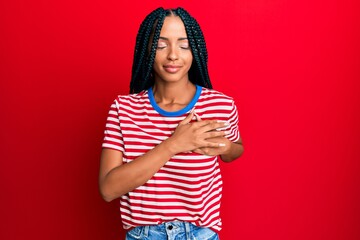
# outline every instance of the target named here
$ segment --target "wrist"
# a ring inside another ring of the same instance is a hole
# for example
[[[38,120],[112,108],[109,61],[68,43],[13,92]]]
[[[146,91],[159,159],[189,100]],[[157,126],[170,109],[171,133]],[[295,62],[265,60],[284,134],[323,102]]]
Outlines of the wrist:
[[[177,145],[174,140],[171,137],[167,139],[161,143],[166,151],[171,155],[171,157],[175,155],[180,152],[177,147]]]
[[[176,143],[176,140],[171,137],[170,137],[161,143],[163,144],[166,151],[168,151],[171,155],[172,156],[173,156],[183,151],[180,149],[179,148],[179,144]]]

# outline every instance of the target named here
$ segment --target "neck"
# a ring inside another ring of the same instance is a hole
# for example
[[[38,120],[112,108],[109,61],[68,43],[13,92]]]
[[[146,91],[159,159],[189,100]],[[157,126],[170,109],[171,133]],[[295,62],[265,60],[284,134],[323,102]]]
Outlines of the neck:
[[[195,94],[196,90],[196,86],[192,83],[190,81],[182,82],[171,83],[167,82],[167,83],[157,81],[154,85],[153,90],[154,97],[156,102],[162,104],[187,104],[191,101]]]

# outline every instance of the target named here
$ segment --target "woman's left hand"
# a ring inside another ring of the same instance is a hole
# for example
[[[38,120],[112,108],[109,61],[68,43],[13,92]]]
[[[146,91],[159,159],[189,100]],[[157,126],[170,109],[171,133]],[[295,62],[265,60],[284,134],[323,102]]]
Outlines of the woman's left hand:
[[[232,142],[225,137],[213,137],[215,138],[210,138],[206,140],[216,143],[221,143],[224,145],[221,147],[213,148],[209,147],[199,148],[192,151],[199,154],[201,154],[211,156],[215,156],[219,155],[228,154],[230,151],[231,146]]]

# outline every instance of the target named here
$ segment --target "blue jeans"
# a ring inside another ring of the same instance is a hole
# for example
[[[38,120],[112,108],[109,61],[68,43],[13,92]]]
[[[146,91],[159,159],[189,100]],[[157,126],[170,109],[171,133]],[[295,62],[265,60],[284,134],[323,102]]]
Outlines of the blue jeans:
[[[173,221],[175,222],[168,222],[158,225],[142,226],[136,227],[127,232],[126,236],[126,240],[219,240],[218,234],[210,229],[196,226],[187,222]]]

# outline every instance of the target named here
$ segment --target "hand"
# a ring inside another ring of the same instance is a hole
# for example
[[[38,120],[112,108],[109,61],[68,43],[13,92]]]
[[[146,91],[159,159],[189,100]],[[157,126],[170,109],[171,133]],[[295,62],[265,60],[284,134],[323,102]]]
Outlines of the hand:
[[[193,110],[183,121],[181,121],[171,137],[166,140],[168,144],[169,148],[175,154],[182,152],[191,151],[195,149],[204,148],[222,148],[223,144],[219,142],[209,141],[209,139],[225,136],[225,131],[216,131],[216,129],[225,127],[228,124],[225,122],[220,122],[216,120],[212,120],[198,121],[190,124],[190,122],[194,116]]]
[[[216,137],[207,139],[208,141],[219,144],[221,144],[223,146],[214,148],[212,147],[204,147],[193,150],[193,152],[201,154],[210,156],[214,156],[221,155],[229,153],[231,146],[232,142],[225,137]]]
[[[193,152],[205,155],[211,156],[215,156],[219,155],[226,154],[230,151],[231,145],[232,142],[230,141],[225,137],[214,137],[212,138],[206,139],[211,142],[218,143],[220,147],[215,148],[209,147],[204,147],[193,150]],[[198,122],[203,120],[195,113],[194,114],[196,118]]]

